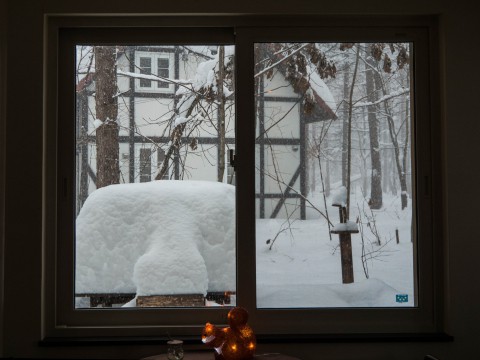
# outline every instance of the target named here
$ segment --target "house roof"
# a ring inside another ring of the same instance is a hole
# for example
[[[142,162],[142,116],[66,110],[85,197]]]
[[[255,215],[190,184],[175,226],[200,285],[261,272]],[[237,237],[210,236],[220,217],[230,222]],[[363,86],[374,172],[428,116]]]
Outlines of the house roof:
[[[275,69],[277,69],[293,87],[294,92],[304,98],[303,102],[304,108],[304,117],[306,122],[314,122],[338,119],[335,113],[336,103],[328,87],[320,76],[318,72],[313,64],[306,64],[301,72],[298,66],[292,67],[288,65],[287,61],[283,61],[288,57],[284,57],[280,51],[276,51],[276,43],[265,47],[266,55],[275,61]]]
[[[94,76],[96,75],[92,72],[90,72],[84,76],[78,83],[76,86],[76,92],[80,92],[85,89],[94,81]]]

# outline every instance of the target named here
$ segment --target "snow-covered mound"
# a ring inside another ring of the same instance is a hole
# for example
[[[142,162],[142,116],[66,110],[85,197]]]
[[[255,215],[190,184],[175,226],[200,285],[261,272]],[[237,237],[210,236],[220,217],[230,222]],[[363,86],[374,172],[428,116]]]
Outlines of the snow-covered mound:
[[[144,295],[203,293],[210,291],[235,291],[235,213],[234,206],[235,186],[215,182],[193,181],[154,181],[156,182],[112,185],[95,191],[87,199],[76,220],[76,293],[134,293]]]

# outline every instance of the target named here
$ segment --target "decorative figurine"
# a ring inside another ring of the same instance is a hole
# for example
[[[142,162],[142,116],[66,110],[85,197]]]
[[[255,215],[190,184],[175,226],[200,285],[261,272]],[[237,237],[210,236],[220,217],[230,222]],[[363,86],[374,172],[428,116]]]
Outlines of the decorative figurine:
[[[252,359],[254,355],[256,346],[256,339],[252,328],[247,323],[248,317],[248,313],[243,307],[234,307],[228,314],[228,319],[229,327],[221,329],[209,323],[206,324],[202,333],[202,342],[206,345],[215,349],[215,360],[245,360]]]

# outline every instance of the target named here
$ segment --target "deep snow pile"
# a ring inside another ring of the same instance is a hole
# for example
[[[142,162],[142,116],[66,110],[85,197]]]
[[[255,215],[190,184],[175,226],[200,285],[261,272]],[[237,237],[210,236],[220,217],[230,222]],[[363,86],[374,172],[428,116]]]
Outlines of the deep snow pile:
[[[205,295],[207,291],[235,291],[235,247],[234,208],[235,186],[215,182],[193,181],[156,181],[147,183],[112,185],[95,191],[89,196],[76,220],[76,293],[132,293],[146,295],[200,293]]]

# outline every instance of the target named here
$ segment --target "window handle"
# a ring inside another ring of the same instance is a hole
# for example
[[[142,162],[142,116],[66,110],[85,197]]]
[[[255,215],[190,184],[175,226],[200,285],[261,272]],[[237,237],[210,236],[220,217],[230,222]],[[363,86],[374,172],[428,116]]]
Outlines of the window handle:
[[[229,159],[230,167],[231,165],[234,169],[234,171],[236,171],[235,156],[235,151],[233,149],[229,149]]]

